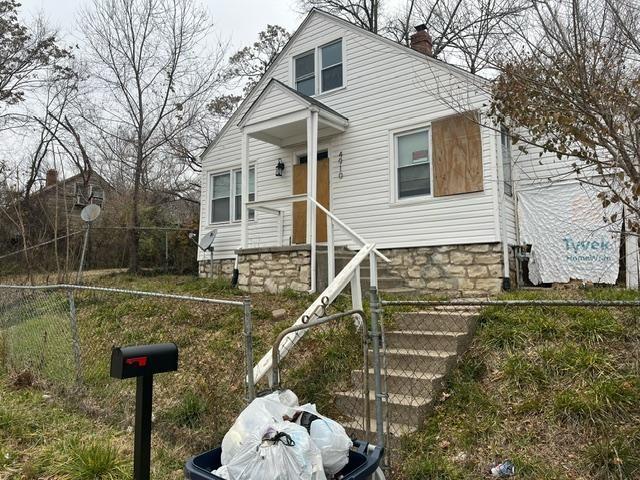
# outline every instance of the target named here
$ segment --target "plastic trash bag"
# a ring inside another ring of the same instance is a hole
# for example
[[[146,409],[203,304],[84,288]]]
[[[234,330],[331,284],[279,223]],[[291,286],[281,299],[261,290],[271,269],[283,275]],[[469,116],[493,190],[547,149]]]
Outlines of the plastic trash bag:
[[[349,460],[349,451],[353,445],[353,443],[342,426],[333,420],[318,414],[315,404],[306,404],[295,409],[299,412],[306,412],[312,415],[309,417],[297,416],[298,422],[307,427],[311,438],[320,450],[325,472],[330,478],[342,470],[347,464]]]
[[[246,438],[242,446],[232,460],[226,465],[211,473],[228,480],[326,480],[322,463],[322,458],[318,448],[311,439],[305,428],[290,422],[279,422],[250,434]]]
[[[289,390],[285,390],[280,392],[274,392],[268,395],[254,399],[238,417],[230,429],[225,435],[222,442],[222,448],[221,461],[222,465],[227,465],[235,456],[243,445],[248,436],[256,432],[264,432],[269,425],[283,421],[283,417],[293,415],[297,407],[298,401],[297,396]]]

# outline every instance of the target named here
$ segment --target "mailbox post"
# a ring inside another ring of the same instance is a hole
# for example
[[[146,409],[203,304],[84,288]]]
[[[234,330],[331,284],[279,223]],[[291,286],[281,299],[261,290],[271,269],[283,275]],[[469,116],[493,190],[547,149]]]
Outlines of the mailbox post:
[[[112,348],[110,376],[119,379],[137,378],[135,428],[134,453],[134,480],[150,480],[152,414],[153,374],[176,371],[178,367],[178,350],[176,345],[172,343],[123,347]]]

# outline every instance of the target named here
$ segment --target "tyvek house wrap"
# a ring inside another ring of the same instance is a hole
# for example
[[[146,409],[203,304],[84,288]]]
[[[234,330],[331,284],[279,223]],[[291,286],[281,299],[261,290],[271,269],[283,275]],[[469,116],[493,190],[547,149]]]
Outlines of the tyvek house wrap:
[[[518,203],[519,223],[522,243],[530,244],[529,277],[534,286],[543,283],[565,283],[573,279],[597,283],[615,284],[618,275],[620,234],[620,220],[617,225],[606,224],[602,216],[622,211],[619,205],[603,208],[593,188],[578,184],[565,184],[528,191],[519,192]]]

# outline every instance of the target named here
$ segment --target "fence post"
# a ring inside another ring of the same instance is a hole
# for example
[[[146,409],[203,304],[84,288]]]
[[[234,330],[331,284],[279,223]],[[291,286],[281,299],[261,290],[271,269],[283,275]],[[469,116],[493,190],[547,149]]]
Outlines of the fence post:
[[[82,374],[80,344],[77,321],[77,316],[73,291],[68,289],[68,295],[70,311],[70,326],[72,338],[72,345],[76,371],[76,385],[79,386],[82,384]]]
[[[377,290],[376,286],[371,286],[370,290],[371,324],[371,328],[370,335],[372,340],[373,354],[373,362],[375,389],[375,404],[376,426],[376,444],[381,447],[384,447],[384,437],[383,406],[382,402],[383,398],[380,351],[380,338],[379,322],[380,308]]]
[[[246,373],[247,395],[247,403],[249,403],[255,399],[255,389],[253,369],[252,331],[251,302],[250,298],[243,298],[244,322],[245,352]]]

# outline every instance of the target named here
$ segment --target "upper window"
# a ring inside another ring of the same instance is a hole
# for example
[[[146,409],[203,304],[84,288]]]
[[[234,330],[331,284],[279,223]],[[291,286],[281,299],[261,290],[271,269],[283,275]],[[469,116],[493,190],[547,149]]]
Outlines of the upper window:
[[[294,77],[296,90],[308,96],[312,96],[319,92],[321,93],[342,87],[344,83],[342,38],[340,39],[298,56],[294,58]],[[315,80],[317,75],[320,81]]]
[[[96,204],[100,206],[102,206],[104,202],[104,191],[101,187],[97,186],[92,186],[91,193],[91,203]]]
[[[210,223],[220,223],[229,222],[232,218],[235,222],[241,220],[242,212],[242,179],[241,170],[234,170],[211,175],[210,179],[211,199],[211,206]],[[255,201],[255,168],[251,167],[249,171],[249,201]],[[255,210],[249,209],[249,220],[255,219]]]
[[[339,40],[321,48],[321,91],[323,92],[341,87],[343,83],[342,45],[342,40]]]
[[[295,59],[295,78],[296,90],[303,94],[311,96],[315,94],[315,55],[314,50]]]
[[[504,185],[504,191],[506,195],[511,196],[513,195],[512,177],[512,149],[511,138],[506,127],[501,127],[501,146],[502,162]]]
[[[430,129],[424,129],[407,133],[396,134],[394,138],[397,167],[397,195],[398,199],[419,196],[431,195],[431,162],[430,141],[429,137],[430,133]]]

